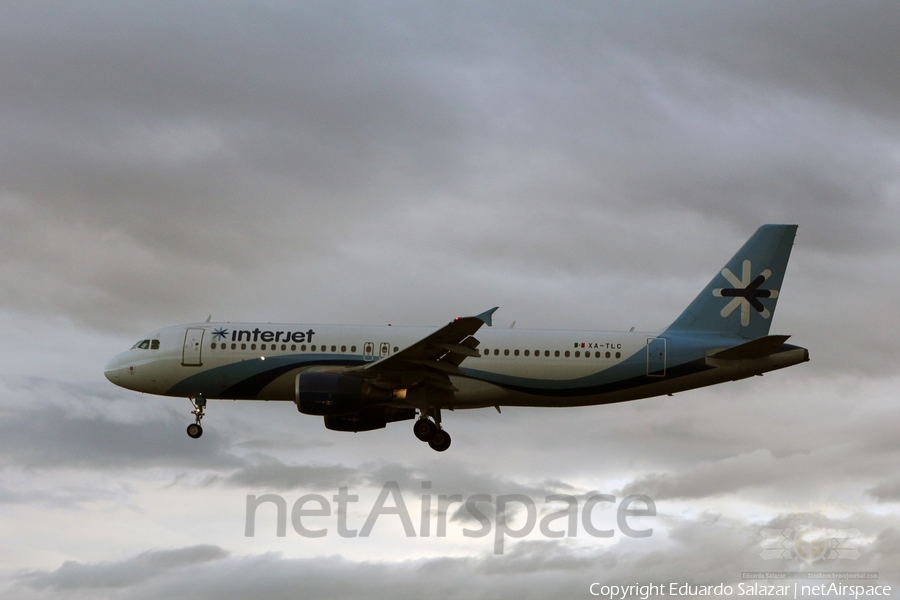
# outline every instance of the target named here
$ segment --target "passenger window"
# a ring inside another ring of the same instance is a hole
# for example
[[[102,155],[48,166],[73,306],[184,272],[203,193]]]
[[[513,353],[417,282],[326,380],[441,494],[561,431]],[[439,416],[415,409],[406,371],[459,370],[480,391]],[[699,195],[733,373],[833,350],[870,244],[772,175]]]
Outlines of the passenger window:
[[[560,355],[560,351],[556,350],[558,351],[555,351],[554,355],[555,357],[559,357]]]
[[[526,349],[525,351],[524,349],[524,356],[528,356],[530,355],[530,351]]]
[[[504,349],[504,356],[509,356],[509,349]]]

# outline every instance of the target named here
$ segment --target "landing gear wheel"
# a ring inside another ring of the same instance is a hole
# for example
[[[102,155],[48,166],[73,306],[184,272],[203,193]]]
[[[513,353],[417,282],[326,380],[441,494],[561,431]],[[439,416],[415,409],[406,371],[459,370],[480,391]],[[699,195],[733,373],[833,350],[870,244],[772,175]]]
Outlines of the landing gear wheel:
[[[439,429],[435,433],[428,443],[432,449],[439,452],[443,452],[447,450],[451,444],[451,438],[447,432]]]
[[[195,423],[191,424],[187,427],[187,433],[189,437],[196,439],[200,437],[203,431],[200,423],[205,414],[204,410],[207,403],[206,398],[201,395],[194,397],[188,397],[194,409],[191,413],[196,417]]]
[[[430,420],[426,418],[421,418],[415,422],[413,430],[415,435],[420,441],[427,442],[431,441],[439,430],[435,424]]]

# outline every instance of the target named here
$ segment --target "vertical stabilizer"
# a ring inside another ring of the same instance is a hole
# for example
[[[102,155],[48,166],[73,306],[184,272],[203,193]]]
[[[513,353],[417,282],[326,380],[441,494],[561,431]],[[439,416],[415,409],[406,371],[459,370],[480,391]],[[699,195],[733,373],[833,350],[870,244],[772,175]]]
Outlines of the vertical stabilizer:
[[[738,336],[747,339],[755,339],[768,334],[798,225],[770,225],[761,226],[666,331],[673,333],[707,333]]]

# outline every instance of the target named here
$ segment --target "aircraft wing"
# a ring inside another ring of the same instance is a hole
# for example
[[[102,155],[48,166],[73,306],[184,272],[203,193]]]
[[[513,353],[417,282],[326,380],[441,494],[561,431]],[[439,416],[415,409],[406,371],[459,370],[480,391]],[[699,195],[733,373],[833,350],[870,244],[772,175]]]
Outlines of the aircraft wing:
[[[452,392],[456,391],[449,378],[450,375],[465,375],[459,366],[465,358],[476,358],[481,355],[476,349],[480,342],[472,336],[485,324],[492,325],[492,315],[499,307],[495,307],[476,316],[457,318],[428,336],[394,354],[357,369],[375,386],[390,389],[407,389],[422,384],[434,391]]]

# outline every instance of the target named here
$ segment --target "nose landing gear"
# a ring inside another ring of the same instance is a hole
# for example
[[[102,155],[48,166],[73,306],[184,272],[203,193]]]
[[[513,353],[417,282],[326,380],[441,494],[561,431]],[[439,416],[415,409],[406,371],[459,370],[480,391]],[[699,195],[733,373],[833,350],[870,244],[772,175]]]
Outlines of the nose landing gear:
[[[194,439],[201,437],[203,430],[200,423],[205,414],[204,410],[206,406],[206,399],[202,396],[198,396],[194,397],[188,397],[194,409],[191,414],[195,415],[196,418],[195,422],[187,426],[187,435]]]

